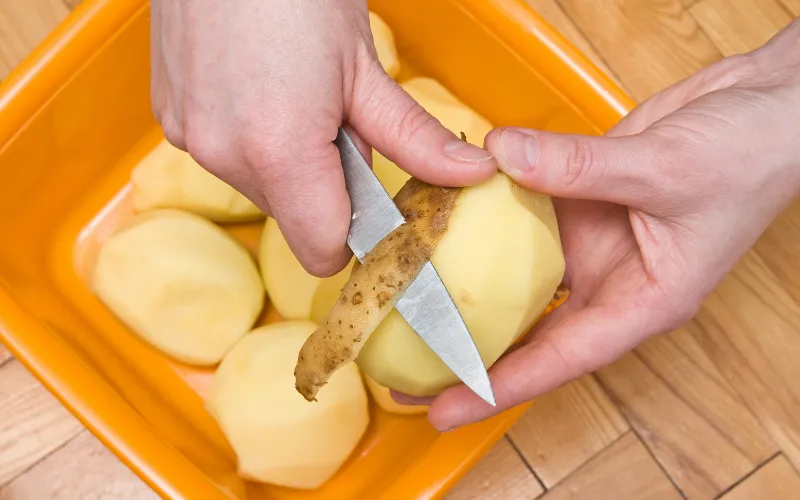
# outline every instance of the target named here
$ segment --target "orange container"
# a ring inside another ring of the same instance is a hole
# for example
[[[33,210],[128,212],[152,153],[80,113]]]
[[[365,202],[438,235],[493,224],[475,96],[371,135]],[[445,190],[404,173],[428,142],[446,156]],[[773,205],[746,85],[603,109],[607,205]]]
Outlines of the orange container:
[[[372,422],[365,438],[339,473],[318,491],[300,491],[243,482],[235,473],[235,458],[219,429],[203,408],[202,395],[212,373],[172,362],[132,335],[90,292],[83,277],[100,242],[131,214],[126,187],[130,170],[161,137],[149,106],[148,39],[148,6],[145,0],[87,0],[0,86],[0,214],[0,339],[83,423],[163,497],[179,499],[437,499],[495,443],[526,408],[526,404],[488,420],[447,434],[438,434],[423,416],[392,416],[371,405]],[[406,74],[422,74],[434,77],[496,125],[515,125],[594,134],[607,130],[633,106],[630,99],[536,15],[522,0],[375,0],[369,4],[393,29]],[[237,225],[233,233],[253,249],[258,236],[258,227]],[[265,321],[277,318],[268,307]]]

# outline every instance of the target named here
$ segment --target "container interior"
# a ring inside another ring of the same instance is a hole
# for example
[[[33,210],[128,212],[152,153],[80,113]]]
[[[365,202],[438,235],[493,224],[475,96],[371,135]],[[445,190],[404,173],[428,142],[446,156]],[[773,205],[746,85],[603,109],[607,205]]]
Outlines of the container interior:
[[[234,455],[217,426],[203,408],[202,397],[213,372],[176,363],[148,346],[119,322],[89,291],[85,279],[99,244],[133,213],[126,193],[130,170],[162,137],[149,106],[148,10],[144,7],[88,61],[77,62],[74,74],[11,139],[0,148],[0,279],[25,309],[42,322],[97,375],[113,387],[169,448],[176,451],[215,482],[220,491],[233,498],[286,499],[377,498],[443,439],[422,416],[392,416],[371,405],[372,422],[365,438],[339,473],[319,491],[300,491],[245,482],[236,476]],[[402,76],[423,75],[434,77],[495,125],[514,125],[593,133],[598,130],[543,79],[535,61],[524,60],[455,1],[375,0],[369,6],[392,27],[403,63]],[[230,232],[255,253],[262,224],[228,225]],[[279,319],[274,310],[267,304],[261,324]],[[457,463],[467,457],[451,457],[441,463]]]

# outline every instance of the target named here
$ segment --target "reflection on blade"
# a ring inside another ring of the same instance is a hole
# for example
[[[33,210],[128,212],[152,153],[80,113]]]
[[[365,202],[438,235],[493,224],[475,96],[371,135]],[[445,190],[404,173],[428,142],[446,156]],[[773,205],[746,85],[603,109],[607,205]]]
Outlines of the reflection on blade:
[[[495,402],[489,378],[478,350],[457,308],[433,266],[429,260],[395,306],[398,311],[414,330],[448,367],[476,394],[493,406]]]

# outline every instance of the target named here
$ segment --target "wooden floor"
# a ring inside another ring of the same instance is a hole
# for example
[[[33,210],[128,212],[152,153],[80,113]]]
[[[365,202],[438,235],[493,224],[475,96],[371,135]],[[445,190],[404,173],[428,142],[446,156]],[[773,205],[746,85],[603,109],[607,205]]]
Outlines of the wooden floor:
[[[574,382],[536,401],[530,410],[480,464],[448,494],[449,500],[614,499],[800,499],[800,258],[800,202],[779,218],[707,301],[701,312],[684,329],[653,339],[608,368]],[[721,57],[756,48],[800,13],[800,0],[529,0],[551,23],[615,79],[639,101]],[[0,500],[117,498],[150,499],[156,496],[85,430],[0,345]],[[0,74],[2,78],[68,12],[71,0],[0,0]]]

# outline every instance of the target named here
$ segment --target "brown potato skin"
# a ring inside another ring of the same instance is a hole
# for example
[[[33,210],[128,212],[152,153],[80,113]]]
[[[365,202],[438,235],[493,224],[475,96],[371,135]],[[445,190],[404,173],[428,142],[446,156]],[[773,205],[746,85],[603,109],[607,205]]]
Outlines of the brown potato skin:
[[[296,388],[308,401],[314,401],[317,392],[338,368],[356,359],[360,350],[370,335],[387,315],[430,257],[447,229],[449,218],[462,188],[445,188],[428,184],[411,177],[393,200],[407,221],[379,242],[365,258],[363,264],[355,263],[350,277],[341,294],[322,324],[306,341],[300,350],[295,370]]]

